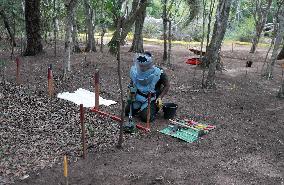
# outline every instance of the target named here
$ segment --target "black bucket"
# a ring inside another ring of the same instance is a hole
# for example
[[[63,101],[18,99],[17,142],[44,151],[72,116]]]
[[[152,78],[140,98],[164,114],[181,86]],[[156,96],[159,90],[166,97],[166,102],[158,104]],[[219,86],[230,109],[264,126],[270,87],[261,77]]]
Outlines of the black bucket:
[[[175,114],[176,116],[176,111],[178,107],[177,104],[173,103],[164,103],[163,110],[164,114],[164,118],[166,119],[170,119],[174,118]]]

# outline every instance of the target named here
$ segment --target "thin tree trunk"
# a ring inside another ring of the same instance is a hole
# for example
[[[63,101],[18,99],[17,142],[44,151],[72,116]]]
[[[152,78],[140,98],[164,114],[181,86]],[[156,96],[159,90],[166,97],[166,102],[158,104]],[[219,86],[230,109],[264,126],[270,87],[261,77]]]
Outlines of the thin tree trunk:
[[[280,52],[277,57],[277,60],[281,60],[284,59],[284,44]]]
[[[104,36],[106,32],[106,29],[104,25],[102,27],[101,37],[100,48],[100,52],[103,52],[104,42]]]
[[[91,8],[90,1],[88,0],[84,0],[85,9],[86,23],[88,37],[87,41],[87,45],[85,49],[86,52],[92,51],[96,52],[96,49],[94,37],[94,33],[93,18],[93,9]]]
[[[144,52],[143,43],[143,33],[142,35],[144,20],[145,22],[146,12],[146,5],[145,8],[139,13],[135,22],[135,31],[133,40],[132,45],[129,51],[131,52],[135,52],[140,53]],[[142,0],[141,3],[145,2]]]
[[[45,44],[48,44],[47,38],[48,32],[48,28],[47,24],[48,24],[47,16],[49,15],[47,15],[46,6],[44,2],[41,8],[42,14],[42,29],[44,33],[43,32],[44,36],[44,40]]]
[[[201,15],[203,15],[202,19],[203,17],[202,24],[202,37],[200,49],[201,53],[200,51],[200,57],[202,60],[203,62],[203,55],[202,53],[204,41],[205,35],[205,27],[206,11],[206,0],[202,0],[203,10],[203,14]],[[205,64],[202,71],[202,82],[201,80],[202,88],[206,87],[205,86],[204,82],[205,72]],[[195,70],[194,72],[194,79],[195,77]],[[209,44],[209,39],[207,41]],[[196,68],[195,69],[196,71]]]
[[[258,45],[261,34],[267,19],[267,16],[269,12],[270,7],[272,3],[272,0],[267,0],[267,6],[264,8],[263,9],[264,4],[258,0],[258,1],[255,2],[256,6],[256,9],[254,15],[256,27],[255,26],[256,32],[255,36],[252,41],[252,46],[250,52],[251,53],[255,53],[257,46]]]
[[[215,0],[211,0],[210,3],[210,8],[209,12],[210,10],[208,17],[208,24],[207,35],[206,48],[208,47],[210,38],[211,26],[213,12],[215,5]]]
[[[25,3],[25,15],[26,25],[27,43],[27,47],[24,55],[29,56],[35,55],[41,52],[42,52],[43,48],[41,41],[42,40],[40,32],[41,31],[40,16],[40,0],[26,0]]]
[[[169,24],[168,39],[169,46],[168,50],[167,63],[168,66],[171,66],[171,57],[172,43],[172,30],[171,32],[172,27],[172,23],[170,19],[168,20]]]
[[[77,29],[77,25],[75,17],[75,15],[73,21],[72,19],[73,25],[72,37],[73,43],[73,51],[77,53],[80,53],[81,51],[79,44],[78,37],[77,38],[78,33]]]
[[[283,78],[283,72],[284,72],[282,68],[282,74],[281,85],[277,95],[279,98],[284,98],[284,78],[283,80],[284,76]]]
[[[241,9],[240,11],[240,9],[241,1],[239,0],[237,0],[236,4],[237,3],[236,13],[236,17],[235,18],[238,24],[240,20]]]
[[[15,15],[16,14],[12,13],[13,21],[13,38],[14,38],[12,42],[11,43],[12,50],[11,55],[11,60],[13,58],[14,54],[14,48],[16,45],[17,44],[13,42],[15,42],[16,32],[17,32],[16,29],[16,20]]]
[[[57,52],[57,38],[58,24],[57,26],[58,22],[56,13],[56,0],[53,0],[53,14],[54,12],[53,16],[54,30],[54,54],[56,58]]]
[[[120,44],[124,44],[125,39],[127,35],[131,29],[137,17],[143,10],[147,4],[147,0],[143,0],[145,1],[138,6],[139,1],[138,0],[134,0],[132,4],[132,9],[130,13],[126,18],[121,20],[122,29],[121,31]],[[117,51],[116,45],[116,41],[119,35],[119,31],[121,30],[116,30],[113,35],[113,36],[111,40],[108,44],[110,53],[116,53]]]
[[[27,40],[25,36],[26,34],[24,30],[22,33],[23,34],[22,38],[23,36],[22,47],[21,55],[23,55],[23,53],[26,49],[27,44]],[[23,20],[25,20],[25,5],[25,0],[21,0],[21,5],[22,11],[21,15],[20,15]],[[24,22],[24,27],[26,27],[25,25],[25,21]]]
[[[120,148],[122,147],[123,139],[123,132],[124,116],[125,104],[123,98],[124,95],[122,85],[121,65],[120,50],[120,37],[121,33],[120,31],[118,35],[117,46],[117,56],[118,68],[117,66],[118,74],[119,86],[120,90],[121,108],[121,120],[120,125],[119,136],[118,140],[117,147]],[[121,30],[121,21],[119,18],[117,26],[117,30]]]
[[[101,37],[100,48],[100,52],[103,52],[104,42],[104,36],[106,32],[106,29],[104,21],[102,22],[101,23]],[[104,4],[104,0],[101,1],[100,16],[101,20],[104,16],[104,11],[103,11],[105,7]]]
[[[214,26],[213,34],[207,51],[205,57],[205,62],[209,64],[209,69],[206,81],[205,87],[208,88],[214,88],[215,86],[215,74],[216,68],[220,58],[220,51],[222,42],[226,31],[230,9],[232,1],[233,0],[220,0],[217,8],[216,15],[216,20]]]
[[[269,79],[271,79],[273,76],[273,68],[276,62],[279,49],[282,42],[282,40],[284,36],[284,10],[279,10],[281,11],[277,17],[278,17],[278,26],[274,26],[274,29],[277,29],[274,41],[274,45],[270,61],[267,66],[266,71],[266,72],[265,76]]]
[[[162,15],[163,23],[163,35],[164,47],[163,58],[163,62],[165,63],[167,59],[167,36],[166,32],[167,28],[167,21],[168,23],[167,18],[167,0],[164,0],[163,3],[163,17]]]
[[[66,73],[71,71],[70,57],[71,53],[71,47],[72,39],[71,35],[72,25],[72,21],[74,18],[74,10],[76,6],[77,2],[77,0],[72,0],[68,2],[65,2],[68,4],[65,4],[67,10],[66,21],[65,39],[65,49],[64,66],[64,79],[66,76],[68,74]]]

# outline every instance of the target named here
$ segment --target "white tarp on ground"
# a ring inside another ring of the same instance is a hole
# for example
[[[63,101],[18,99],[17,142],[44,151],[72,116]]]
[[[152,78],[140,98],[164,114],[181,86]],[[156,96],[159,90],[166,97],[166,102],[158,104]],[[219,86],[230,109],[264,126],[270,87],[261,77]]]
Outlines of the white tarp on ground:
[[[70,101],[78,105],[83,104],[84,107],[94,107],[95,105],[95,93],[89,91],[81,88],[79,88],[73,93],[66,92],[60,93],[56,96],[59,98]],[[99,97],[99,104],[102,105],[109,106],[113,104],[114,104],[118,103],[112,100],[107,100],[101,97]]]

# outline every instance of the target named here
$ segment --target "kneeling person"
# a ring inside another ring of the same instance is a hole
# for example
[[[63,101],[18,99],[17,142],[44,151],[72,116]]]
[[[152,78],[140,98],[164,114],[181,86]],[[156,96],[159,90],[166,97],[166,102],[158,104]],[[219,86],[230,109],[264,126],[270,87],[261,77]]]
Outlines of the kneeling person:
[[[138,114],[142,121],[146,122],[147,120],[148,98],[148,94],[151,93],[151,99],[150,110],[151,114],[150,117],[150,121],[154,120],[158,111],[162,108],[162,100],[165,95],[169,89],[169,81],[167,76],[165,72],[161,68],[157,67],[153,64],[152,53],[146,52],[144,53],[135,55],[133,62],[133,66],[131,67],[130,74],[131,81],[129,86],[132,96],[129,100],[125,110],[127,116],[130,112],[130,108],[132,108],[132,115]]]

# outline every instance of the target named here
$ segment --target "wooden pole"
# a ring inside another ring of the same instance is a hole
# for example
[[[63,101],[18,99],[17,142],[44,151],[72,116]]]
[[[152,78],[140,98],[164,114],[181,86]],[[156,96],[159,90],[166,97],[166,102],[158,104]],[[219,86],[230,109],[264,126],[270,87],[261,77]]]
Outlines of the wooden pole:
[[[122,118],[114,115],[108,114],[110,113],[105,112],[95,109],[91,109],[91,112],[99,113],[98,114],[112,119],[116,121],[121,122],[123,121]]]
[[[65,184],[68,185],[68,164],[67,157],[68,156],[64,155],[64,172]]]
[[[50,64],[48,68],[48,93],[49,97],[52,97],[54,93],[52,92],[54,92],[53,81],[52,68],[52,64]]]
[[[96,69],[95,76],[95,109],[99,110],[99,71],[100,70]]]
[[[120,43],[122,31],[122,17],[119,17],[117,25],[117,30],[119,30],[119,35],[117,41],[116,39],[117,49],[117,54],[116,52],[117,61],[118,79],[120,92],[121,108],[121,120],[119,126],[119,136],[117,146],[118,148],[122,148],[123,138],[123,132],[124,114],[125,106],[123,98],[124,94],[123,92],[122,81],[121,61]]]
[[[85,131],[84,116],[84,111],[83,104],[80,104],[80,118],[82,133],[82,141],[83,155],[83,159],[87,158],[86,157],[86,142]]]
[[[20,79],[19,75],[20,71],[20,60],[17,56],[16,61],[16,82],[18,86],[20,83]]]

